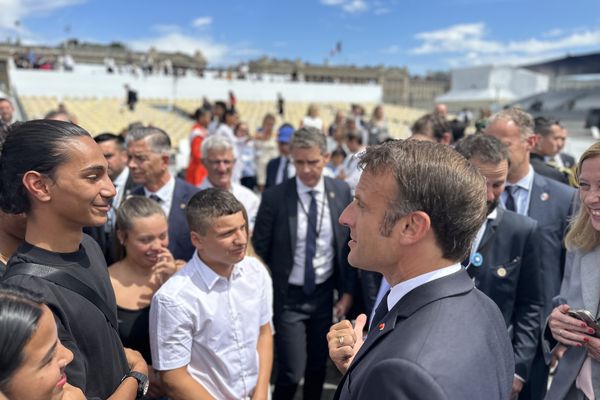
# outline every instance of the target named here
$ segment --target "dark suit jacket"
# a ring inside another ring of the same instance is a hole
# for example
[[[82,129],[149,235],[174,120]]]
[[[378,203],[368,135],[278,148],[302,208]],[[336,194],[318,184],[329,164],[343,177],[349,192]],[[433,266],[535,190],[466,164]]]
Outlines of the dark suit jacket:
[[[498,305],[508,328],[512,341],[515,358],[515,373],[527,381],[532,361],[536,353],[542,321],[541,316],[544,303],[543,281],[540,259],[540,236],[537,222],[528,217],[498,207],[496,219],[489,221],[477,251],[482,255],[483,262],[481,267],[469,266],[469,273],[475,280],[476,287],[488,296]]]
[[[281,162],[281,156],[276,158],[271,159],[267,164],[266,169],[266,176],[265,189],[276,185],[276,181],[278,169]]]
[[[575,166],[576,162],[575,158],[572,156],[566,153],[560,153],[559,155],[562,161],[564,166],[567,168],[572,168]]]
[[[187,261],[192,257],[195,249],[191,242],[189,228],[187,222],[185,209],[192,196],[200,190],[198,188],[178,178],[175,178],[175,187],[170,211],[168,221],[169,248],[175,259],[181,259]],[[144,196],[145,194],[143,187],[139,187],[131,194]]]
[[[104,255],[108,267],[119,260],[119,254],[117,254],[117,239],[114,230],[107,234],[104,225],[91,227],[86,227],[82,230],[94,239],[99,245]],[[127,199],[137,187],[133,180],[131,172],[129,173],[125,184],[125,191],[121,197],[120,203]],[[120,204],[116,207],[120,206]]]
[[[543,274],[543,284],[545,295],[544,318],[550,313],[553,307],[552,299],[558,295],[564,272],[564,265],[566,250],[564,246],[564,237],[568,226],[568,222],[577,205],[576,191],[572,188],[536,173],[534,177],[528,212],[528,216],[537,221],[541,237],[540,246],[542,250],[541,259]]]
[[[268,189],[263,193],[260,206],[256,218],[252,241],[256,254],[261,257],[271,271],[272,275],[274,291],[274,312],[276,316],[281,312],[287,293],[289,276],[293,266],[297,235],[298,198],[296,184],[296,178],[290,178],[281,184]],[[345,182],[325,177],[325,191],[331,216],[334,240],[334,264],[336,285],[341,294],[346,293],[354,294],[356,279],[356,270],[349,265],[347,259],[349,251],[348,242],[350,238],[350,233],[348,228],[339,224],[338,219],[343,210],[352,200],[349,186]]]
[[[530,163],[534,169],[536,173],[555,180],[562,183],[568,185],[569,183],[568,177],[557,169],[545,163],[543,157],[533,153],[530,153]]]
[[[430,282],[416,288],[404,296],[390,311],[382,321],[383,325],[371,331],[339,385],[334,399],[370,399],[385,400],[408,399],[413,400],[466,399],[505,400],[510,396],[514,371],[514,363],[511,345],[503,319],[496,305],[486,296],[476,289],[467,273],[462,270],[456,273]]]

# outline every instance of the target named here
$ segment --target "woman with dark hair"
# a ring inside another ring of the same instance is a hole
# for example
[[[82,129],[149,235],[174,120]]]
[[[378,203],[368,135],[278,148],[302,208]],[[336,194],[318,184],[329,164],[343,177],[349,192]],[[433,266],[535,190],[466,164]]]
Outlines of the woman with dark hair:
[[[124,350],[116,330],[116,304],[102,252],[94,240],[82,232],[82,227],[103,225],[106,221],[110,200],[116,193],[107,173],[107,163],[100,148],[86,131],[76,125],[67,122],[47,120],[35,120],[12,126],[4,143],[0,160],[0,207],[4,213],[27,213],[25,241],[10,259],[3,280],[41,294],[54,314],[60,340],[74,355],[73,362],[65,368],[71,384],[83,390],[87,398],[114,399],[134,399],[143,391],[147,381],[147,366],[138,352]]]
[[[52,313],[48,307],[44,305],[40,296],[23,288],[0,284],[0,399],[6,398],[24,400],[49,400],[86,399],[81,390],[68,384],[65,368],[73,359],[73,353],[63,346],[58,338],[56,325]]]
[[[148,364],[151,365],[151,358],[149,336],[149,321],[150,303],[154,294],[167,279],[186,263],[182,261],[176,261],[168,249],[168,228],[167,219],[160,205],[155,201],[143,196],[132,196],[123,202],[117,211],[117,237],[121,246],[125,252],[125,257],[111,266],[108,271],[115,292],[119,325],[119,334],[124,345],[140,352]],[[149,367],[150,386],[149,395],[157,397],[163,394],[158,375]]]

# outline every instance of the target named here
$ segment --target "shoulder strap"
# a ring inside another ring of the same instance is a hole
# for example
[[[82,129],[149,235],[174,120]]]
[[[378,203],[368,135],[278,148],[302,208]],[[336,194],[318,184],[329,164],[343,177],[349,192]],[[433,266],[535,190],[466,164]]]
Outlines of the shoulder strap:
[[[45,265],[33,263],[18,263],[10,266],[4,274],[3,279],[17,275],[28,275],[38,277],[54,283],[58,285],[74,292],[85,298],[97,307],[104,315],[106,319],[114,329],[118,332],[118,326],[116,317],[104,300],[96,291],[80,280],[66,271],[61,270]]]

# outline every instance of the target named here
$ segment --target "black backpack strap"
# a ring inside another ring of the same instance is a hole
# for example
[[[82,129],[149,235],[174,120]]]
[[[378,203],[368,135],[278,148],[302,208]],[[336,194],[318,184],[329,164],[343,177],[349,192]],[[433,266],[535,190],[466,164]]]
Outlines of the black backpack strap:
[[[72,291],[85,298],[97,307],[104,315],[106,319],[114,329],[118,332],[118,325],[116,317],[104,300],[95,290],[68,272],[45,265],[32,263],[18,263],[10,266],[6,271],[2,279],[6,279],[11,276],[20,275],[26,275],[33,276],[47,280]]]

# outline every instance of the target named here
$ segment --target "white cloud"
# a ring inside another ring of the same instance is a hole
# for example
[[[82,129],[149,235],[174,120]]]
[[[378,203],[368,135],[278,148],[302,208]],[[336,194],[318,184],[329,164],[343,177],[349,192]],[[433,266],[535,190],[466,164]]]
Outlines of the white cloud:
[[[132,40],[127,43],[132,49],[139,51],[146,51],[152,47],[158,50],[169,52],[174,52],[178,51],[190,55],[194,55],[196,51],[200,51],[210,65],[225,65],[234,63],[264,54],[263,50],[253,47],[251,43],[246,41],[232,44],[228,44],[217,42],[209,37],[190,36],[180,32],[168,32],[156,37],[151,37]]]
[[[336,6],[341,8],[345,12],[352,14],[356,14],[361,13],[370,9],[365,0],[320,0],[321,4],[328,6]]]
[[[452,66],[464,65],[498,63],[507,64],[521,64],[564,55],[565,52],[592,48],[600,45],[600,29],[592,30],[588,29],[582,30],[569,34],[557,29],[545,34],[541,34],[542,38],[532,38],[508,42],[488,39],[485,23],[475,23],[454,25],[443,29],[418,33],[414,37],[422,43],[409,52],[416,55],[446,54],[451,55],[447,60],[448,64]]]
[[[208,16],[204,16],[206,17],[199,17],[193,20],[191,25],[197,28],[203,28],[208,26],[212,24],[212,17]]]
[[[215,42],[208,38],[200,38],[188,36],[178,32],[171,32],[158,37],[135,39],[128,42],[132,49],[140,51],[146,51],[152,47],[159,50],[170,52],[179,51],[191,55],[200,50],[210,64],[219,63],[224,62],[228,52],[230,50],[227,45]]]
[[[342,5],[343,10],[349,13],[360,13],[365,11],[369,8],[364,0],[352,0],[348,2],[347,2]]]

